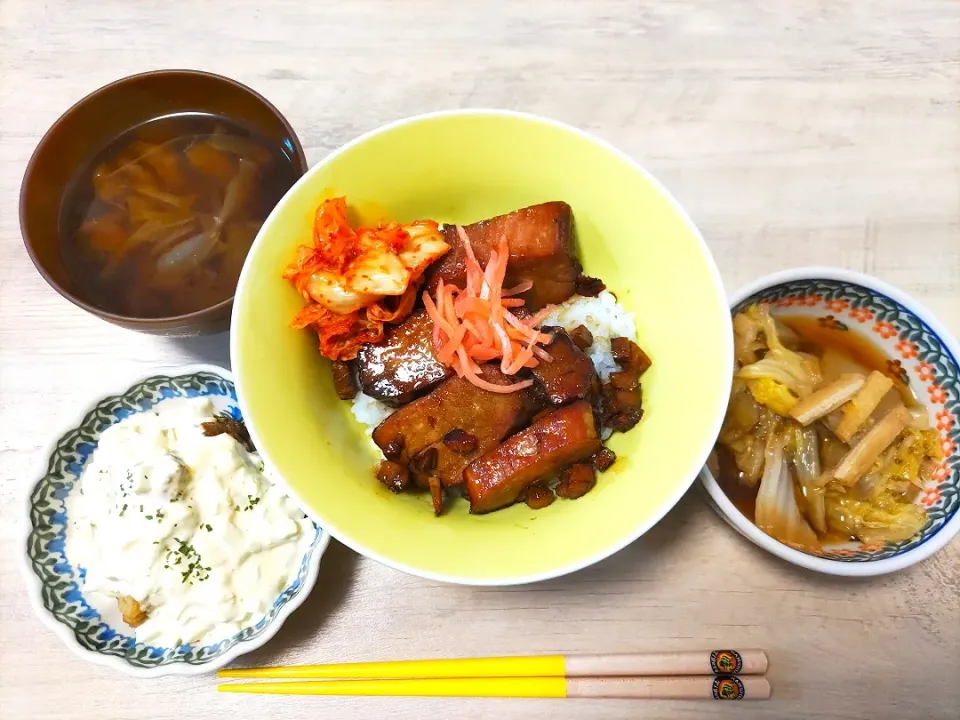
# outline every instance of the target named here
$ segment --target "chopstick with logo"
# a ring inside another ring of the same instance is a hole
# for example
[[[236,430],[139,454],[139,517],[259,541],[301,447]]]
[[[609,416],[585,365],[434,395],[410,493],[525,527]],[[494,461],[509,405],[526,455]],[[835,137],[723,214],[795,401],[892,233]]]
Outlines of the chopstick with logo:
[[[738,700],[761,700],[770,698],[770,685],[765,677],[753,675],[743,676],[732,675],[690,676],[573,678],[555,677],[514,677],[389,679],[300,681],[222,684],[218,686],[218,691],[232,693],[332,696],[418,696],[451,697],[548,698],[594,698]]]
[[[762,675],[769,665],[766,653],[759,649],[739,650],[687,651],[666,651],[612,654],[526,656],[419,660],[226,669],[218,672],[219,678],[272,679],[396,679],[419,678],[550,677],[680,676],[699,675]]]

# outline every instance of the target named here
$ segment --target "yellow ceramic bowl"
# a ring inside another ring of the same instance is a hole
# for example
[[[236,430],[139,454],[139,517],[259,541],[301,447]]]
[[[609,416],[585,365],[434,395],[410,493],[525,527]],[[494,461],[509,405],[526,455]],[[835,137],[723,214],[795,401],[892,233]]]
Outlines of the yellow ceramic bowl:
[[[477,585],[517,584],[555,577],[595,563],[634,541],[668,512],[691,485],[715,441],[728,397],[732,367],[731,319],[717,268],[697,229],[670,194],[636,163],[604,142],[571,127],[532,116],[498,111],[464,111],[425,115],[392,124],[354,140],[311,169],[274,209],[251,249],[239,281],[232,319],[231,356],[243,413],[260,453],[310,515],[336,538],[362,554],[399,569],[428,578]],[[468,223],[543,201],[564,200],[572,206],[584,272],[601,278],[636,317],[639,343],[654,361],[643,380],[645,419],[628,434],[616,434],[609,444],[620,458],[589,495],[535,511],[522,504],[489,515],[471,516],[464,501],[456,501],[448,514],[434,518],[428,496],[390,494],[373,476],[377,454],[349,407],[334,394],[328,362],[319,356],[315,334],[288,326],[304,301],[280,275],[298,244],[311,240],[313,212],[321,198],[344,193],[358,220],[369,224],[388,217],[403,222],[425,217],[444,222]]]

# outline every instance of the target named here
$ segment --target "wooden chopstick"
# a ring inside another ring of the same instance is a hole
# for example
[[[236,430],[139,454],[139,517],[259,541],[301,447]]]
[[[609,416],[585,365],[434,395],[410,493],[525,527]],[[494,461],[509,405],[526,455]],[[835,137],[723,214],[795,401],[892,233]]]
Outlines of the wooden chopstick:
[[[550,677],[685,676],[722,674],[743,675],[762,675],[768,667],[767,653],[759,649],[738,650],[650,652],[622,654],[566,655],[446,659],[228,669],[217,672],[219,678],[276,679],[362,679]]]
[[[295,695],[346,696],[411,696],[531,698],[622,698],[645,699],[769,699],[771,686],[764,676],[715,676],[571,678],[551,677],[404,679],[376,680],[334,680],[220,684],[217,689],[222,692]]]

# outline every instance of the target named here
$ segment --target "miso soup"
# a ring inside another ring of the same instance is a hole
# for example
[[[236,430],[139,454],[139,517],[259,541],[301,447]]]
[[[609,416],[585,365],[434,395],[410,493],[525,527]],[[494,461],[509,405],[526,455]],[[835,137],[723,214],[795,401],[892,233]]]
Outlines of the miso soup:
[[[268,214],[299,176],[291,149],[231,119],[207,114],[187,113],[157,118],[126,131],[91,159],[72,180],[62,202],[59,220],[62,256],[82,297],[103,309],[118,314],[149,318],[175,316],[201,310],[232,297],[247,251]]]

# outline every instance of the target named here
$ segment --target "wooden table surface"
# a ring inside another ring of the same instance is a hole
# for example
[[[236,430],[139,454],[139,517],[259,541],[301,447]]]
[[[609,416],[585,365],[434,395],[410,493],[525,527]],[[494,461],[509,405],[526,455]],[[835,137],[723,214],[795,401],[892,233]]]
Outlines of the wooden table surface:
[[[698,2],[357,0],[323,1],[169,0],[0,0],[0,717],[7,718],[352,718],[621,718],[957,718],[960,706],[960,540],[920,566],[893,576],[861,581],[834,579],[799,570],[751,546],[713,514],[696,488],[649,534],[597,567],[537,586],[497,590],[446,586],[399,574],[333,543],[322,563],[318,587],[272,642],[247,660],[262,663],[757,645],[769,649],[775,701],[750,705],[560,701],[276,698],[217,696],[210,679],[133,680],[77,659],[32,615],[18,567],[22,493],[41,471],[49,436],[105,386],[125,377],[192,360],[228,363],[226,335],[174,342],[120,330],[92,318],[56,295],[35,272],[21,245],[16,208],[23,169],[42,133],[69,105],[98,86],[127,74],[162,67],[196,67],[232,76],[266,94],[294,124],[313,163],[358,134],[393,119],[443,108],[502,107],[548,115],[595,132],[640,160],[674,192],[703,230],[730,290],[767,272],[803,264],[836,265],[873,273],[922,299],[956,335],[960,328],[960,3],[897,0],[770,3],[719,0]]]

